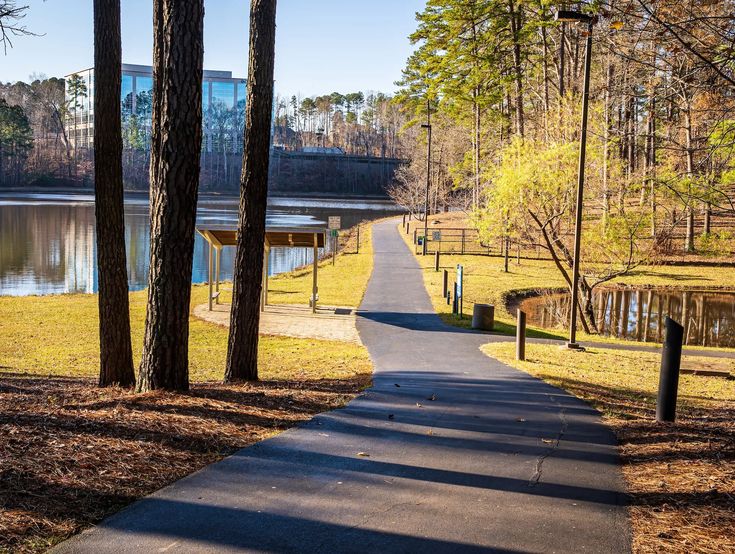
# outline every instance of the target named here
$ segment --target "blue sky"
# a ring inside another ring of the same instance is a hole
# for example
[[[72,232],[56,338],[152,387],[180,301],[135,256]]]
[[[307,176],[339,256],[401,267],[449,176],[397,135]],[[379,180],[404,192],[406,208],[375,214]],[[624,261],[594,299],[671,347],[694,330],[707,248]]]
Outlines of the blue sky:
[[[407,37],[415,28],[415,13],[423,9],[426,0],[278,0],[278,20],[276,55],[276,92],[283,94],[313,94],[367,90],[393,92],[403,66],[412,49]],[[22,0],[18,3],[31,6],[25,21],[26,28],[42,36],[16,38],[6,57],[0,51],[0,82],[27,80],[31,73],[61,76],[92,65],[92,0]],[[245,0],[205,0],[205,69],[231,70],[235,76],[246,76],[249,2]],[[152,46],[152,0],[121,0],[122,12],[123,56],[124,62],[150,65]]]

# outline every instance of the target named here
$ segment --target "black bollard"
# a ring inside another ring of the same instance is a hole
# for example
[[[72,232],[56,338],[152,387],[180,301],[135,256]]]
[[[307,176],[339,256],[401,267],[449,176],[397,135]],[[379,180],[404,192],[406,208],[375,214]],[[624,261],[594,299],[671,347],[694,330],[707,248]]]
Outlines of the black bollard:
[[[516,359],[523,362],[525,359],[526,325],[526,314],[518,308],[517,313],[517,322],[516,345]]]
[[[452,310],[455,315],[458,313],[457,290],[457,284],[455,281],[453,288],[454,289],[453,294],[453,310]]]
[[[435,253],[435,271],[438,272],[440,267],[440,252],[437,250]]]
[[[406,222],[406,215],[404,212],[403,216],[402,221],[403,226],[405,226]]]
[[[444,269],[443,274],[443,297],[447,297],[448,289],[448,271]]]
[[[662,354],[656,412],[656,420],[660,422],[675,422],[676,407],[682,350],[683,334],[683,326],[667,316],[665,321],[666,333]]]

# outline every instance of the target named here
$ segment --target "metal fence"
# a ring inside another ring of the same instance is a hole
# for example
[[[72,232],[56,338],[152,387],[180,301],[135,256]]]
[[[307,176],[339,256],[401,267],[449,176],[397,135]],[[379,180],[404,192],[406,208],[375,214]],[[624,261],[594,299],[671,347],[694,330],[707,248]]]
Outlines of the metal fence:
[[[439,253],[466,255],[464,254],[490,255],[493,253],[493,249],[490,245],[484,244],[480,241],[479,233],[476,229],[466,228],[449,228],[433,229],[429,228],[427,238],[423,238],[423,229],[413,229],[413,241],[415,250],[417,253],[422,250],[423,246],[422,241],[426,239],[426,249],[427,253],[441,252]],[[497,245],[495,253],[499,252]]]

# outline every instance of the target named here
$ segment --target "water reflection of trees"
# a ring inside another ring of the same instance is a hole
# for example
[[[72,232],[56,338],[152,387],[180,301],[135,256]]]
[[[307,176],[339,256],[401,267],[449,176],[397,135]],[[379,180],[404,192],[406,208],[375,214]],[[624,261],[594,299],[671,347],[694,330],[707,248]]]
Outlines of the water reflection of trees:
[[[97,283],[94,268],[94,206],[60,205],[49,211],[48,206],[28,205],[2,208],[0,242],[0,282],[5,293],[22,294],[45,292],[91,292]]]
[[[97,291],[94,206],[87,198],[72,202],[22,202],[0,205],[0,294],[40,294]],[[125,222],[129,283],[132,290],[145,288],[147,281],[149,242],[148,202],[133,198],[126,205]],[[268,214],[268,224],[289,226],[324,225],[329,215],[341,214],[343,226],[352,226],[367,217],[378,217],[391,213],[383,210],[347,209],[343,207],[305,206],[301,200],[289,205],[275,206]],[[236,220],[237,202],[204,200],[199,205],[198,219],[200,224],[234,224]],[[311,249],[274,249],[271,255],[269,272],[273,274],[310,264],[313,253]],[[197,235],[195,243],[193,282],[207,281],[208,250],[206,241]],[[223,279],[231,279],[234,248],[226,248],[223,253],[221,263]]]
[[[685,344],[708,346],[735,346],[735,293],[711,291],[688,291],[665,289],[603,289],[594,294],[595,311],[601,335],[647,342],[662,342],[664,338],[664,320],[667,315],[685,327]],[[524,301],[521,306],[529,315],[529,323],[548,328],[567,324],[571,300],[567,294],[549,294]]]

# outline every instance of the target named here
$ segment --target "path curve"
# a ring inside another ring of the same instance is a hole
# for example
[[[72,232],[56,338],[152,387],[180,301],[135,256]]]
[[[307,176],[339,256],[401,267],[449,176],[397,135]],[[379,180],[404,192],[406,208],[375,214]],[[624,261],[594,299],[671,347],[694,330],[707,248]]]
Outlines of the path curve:
[[[591,407],[560,390],[484,356],[478,347],[493,337],[450,329],[435,315],[423,285],[420,267],[397,232],[396,223],[389,221],[373,226],[375,266],[360,312],[357,326],[375,364],[374,386],[343,409],[320,415],[303,425],[245,449],[138,502],[89,531],[59,546],[57,552],[221,552],[225,551],[300,552],[630,552],[630,532],[615,440]]]

